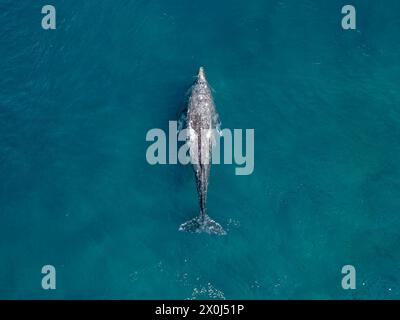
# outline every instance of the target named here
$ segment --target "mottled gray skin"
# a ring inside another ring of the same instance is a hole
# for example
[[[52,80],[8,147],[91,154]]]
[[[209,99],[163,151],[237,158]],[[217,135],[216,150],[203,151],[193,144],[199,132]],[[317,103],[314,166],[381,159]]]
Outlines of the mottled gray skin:
[[[192,88],[188,104],[188,113],[187,118],[188,124],[188,128],[194,130],[196,137],[189,133],[190,149],[190,153],[193,159],[197,159],[198,164],[193,164],[196,175],[197,190],[199,195],[200,213],[201,217],[204,218],[206,214],[206,202],[210,170],[212,141],[207,136],[207,129],[216,129],[216,126],[213,119],[216,113],[211,91],[207,81],[201,68],[196,82]]]
[[[215,130],[211,131],[210,129],[217,129],[218,125],[218,116],[212,96],[211,89],[206,79],[203,68],[201,67],[198,74],[197,79],[191,89],[190,96],[188,101],[187,118],[187,124],[188,134],[187,138],[190,149],[189,150],[195,172],[197,189],[199,198],[200,212],[199,217],[191,220],[181,225],[180,230],[192,232],[204,232],[221,235],[226,233],[220,225],[208,217],[206,205],[209,178],[210,172],[212,147]]]

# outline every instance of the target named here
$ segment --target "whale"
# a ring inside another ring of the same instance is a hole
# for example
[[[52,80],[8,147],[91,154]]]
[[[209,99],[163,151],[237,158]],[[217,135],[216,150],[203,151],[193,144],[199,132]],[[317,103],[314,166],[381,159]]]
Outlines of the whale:
[[[192,219],[180,225],[179,230],[194,233],[206,233],[216,235],[224,235],[227,233],[220,224],[213,220],[208,216],[206,204],[211,164],[212,148],[215,142],[215,138],[214,134],[218,131],[220,123],[213,98],[211,88],[206,78],[204,68],[200,66],[196,79],[189,92],[188,98],[187,107],[183,114],[184,122],[183,128],[187,129],[186,141],[195,175],[200,211],[199,215]]]

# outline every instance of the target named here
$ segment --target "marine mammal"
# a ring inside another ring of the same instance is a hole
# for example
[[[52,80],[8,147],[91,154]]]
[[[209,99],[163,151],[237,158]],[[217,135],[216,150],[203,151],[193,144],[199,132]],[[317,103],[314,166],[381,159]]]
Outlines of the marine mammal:
[[[211,163],[211,155],[214,137],[213,136],[217,129],[219,124],[219,119],[213,99],[210,87],[205,75],[204,68],[200,67],[197,78],[190,91],[186,113],[187,141],[189,148],[189,153],[192,160],[193,168],[195,173],[196,183],[199,200],[200,212],[199,216],[182,224],[178,230],[190,232],[204,232],[212,234],[221,235],[227,234],[221,225],[210,218],[207,213],[206,203]]]

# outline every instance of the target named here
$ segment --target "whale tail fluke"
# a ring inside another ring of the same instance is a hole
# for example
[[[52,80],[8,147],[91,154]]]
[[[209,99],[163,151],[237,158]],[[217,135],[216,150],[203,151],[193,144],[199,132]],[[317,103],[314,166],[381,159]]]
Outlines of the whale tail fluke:
[[[210,218],[210,217],[206,215],[203,217],[197,217],[184,223],[179,227],[179,231],[182,231],[194,233],[205,233],[217,235],[226,235],[226,232],[220,224]]]

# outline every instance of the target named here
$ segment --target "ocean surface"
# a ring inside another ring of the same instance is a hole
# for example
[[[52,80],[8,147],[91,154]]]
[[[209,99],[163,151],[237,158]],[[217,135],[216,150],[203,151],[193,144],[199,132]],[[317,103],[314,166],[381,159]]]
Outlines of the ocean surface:
[[[0,299],[392,299],[400,296],[400,1],[351,0],[357,11],[357,30],[343,30],[341,8],[350,1],[272,0],[203,0],[27,1],[0,0]],[[199,213],[194,174],[188,165],[149,165],[146,160],[146,133],[153,128],[168,129],[168,121],[177,119],[185,101],[185,96],[200,66],[204,66],[224,128],[255,129],[255,170],[250,176],[235,176],[235,165],[212,166],[208,199],[208,213],[229,231],[224,237],[178,232],[179,225]],[[57,9],[57,30],[43,30],[41,8],[49,2]],[[42,290],[43,265],[54,265],[57,273],[57,290]],[[342,290],[343,265],[353,265],[356,269],[357,290]]]

